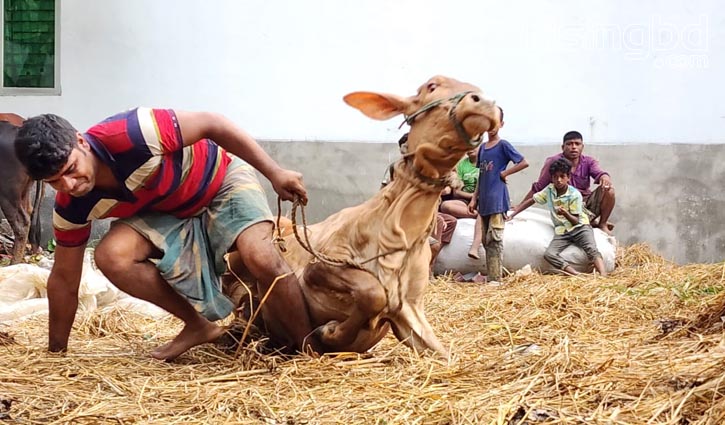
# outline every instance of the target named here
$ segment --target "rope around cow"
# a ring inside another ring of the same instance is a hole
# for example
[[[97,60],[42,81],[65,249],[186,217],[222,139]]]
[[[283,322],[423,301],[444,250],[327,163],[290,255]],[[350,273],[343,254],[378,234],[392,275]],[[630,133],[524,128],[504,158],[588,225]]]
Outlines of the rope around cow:
[[[385,292],[387,297],[387,291],[385,287],[374,274],[362,265],[366,263],[395,252],[401,251],[403,249],[397,249],[386,253],[380,254],[362,262],[357,262],[352,259],[346,259],[334,258],[314,250],[309,241],[307,224],[304,206],[301,202],[298,196],[293,203],[292,212],[292,217],[293,231],[299,244],[317,260],[325,264],[337,267],[341,267],[350,266],[367,272],[374,276]],[[229,261],[229,256],[225,254],[225,260],[229,271],[246,290],[249,297],[250,309],[251,314],[248,320],[238,344],[239,344],[235,353],[235,359],[239,357],[243,343],[250,332],[252,323],[255,321],[261,310],[278,281],[290,276],[293,272],[288,272],[276,277],[271,284],[260,301],[256,309],[254,307],[254,300],[251,290],[238,275],[234,272]],[[281,198],[277,197],[277,202],[278,212],[276,222],[275,236],[272,242],[279,247],[281,252],[286,252],[285,242],[282,236],[281,229]],[[304,242],[297,231],[296,214],[298,208],[301,210],[305,240]],[[303,343],[303,350],[307,340],[312,334],[305,336]]]
[[[309,235],[304,206],[298,197],[293,202],[291,213],[291,219],[293,227],[293,232],[299,244],[318,261],[330,266],[341,267],[350,266],[373,274],[367,269],[363,265],[369,262],[396,252],[405,250],[400,248],[376,255],[362,262],[358,262],[350,258],[338,258],[329,256],[314,249],[309,240]],[[281,219],[281,200],[278,196],[277,200],[278,208],[276,236],[274,241],[280,248],[281,252],[286,252],[286,248],[284,244],[284,240],[281,235],[280,221]],[[298,232],[296,216],[298,207],[300,209],[305,240],[303,241]]]

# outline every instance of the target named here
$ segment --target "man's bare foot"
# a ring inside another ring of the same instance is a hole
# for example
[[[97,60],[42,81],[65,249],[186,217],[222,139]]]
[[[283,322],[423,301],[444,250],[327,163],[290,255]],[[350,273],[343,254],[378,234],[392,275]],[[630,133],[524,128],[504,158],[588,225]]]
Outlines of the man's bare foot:
[[[579,272],[575,270],[572,266],[566,266],[562,271],[564,274],[572,276],[576,276],[580,274]]]
[[[208,321],[202,328],[191,328],[187,324],[182,330],[173,340],[156,348],[151,354],[154,358],[161,360],[171,361],[191,348],[198,345],[214,341],[224,334],[225,328],[219,326]]]
[[[606,234],[610,236],[612,235],[609,225],[604,224],[606,225],[602,226],[598,226],[597,228],[604,232]]]

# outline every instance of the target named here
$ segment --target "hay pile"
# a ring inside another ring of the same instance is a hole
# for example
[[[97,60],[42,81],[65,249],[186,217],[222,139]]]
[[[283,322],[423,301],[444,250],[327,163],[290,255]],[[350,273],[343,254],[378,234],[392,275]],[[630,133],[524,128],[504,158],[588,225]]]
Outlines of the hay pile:
[[[444,424],[494,423],[725,424],[725,399],[721,388],[725,370],[725,345],[720,317],[725,313],[725,264],[676,266],[652,254],[646,246],[636,245],[624,250],[619,267],[609,278],[542,276],[537,274],[509,278],[505,287],[493,288],[439,278],[430,285],[426,301],[426,312],[440,339],[450,345],[452,356],[447,360],[415,355],[391,336],[367,355],[347,354],[317,358],[302,355],[289,358],[259,354],[252,345],[237,359],[212,345],[195,348],[170,365],[149,358],[150,349],[166,341],[181,328],[172,318],[157,321],[116,311],[78,320],[71,336],[70,353],[64,357],[46,353],[46,318],[32,319],[15,328],[0,327],[0,418],[23,423],[136,423],[396,424],[407,423]]]

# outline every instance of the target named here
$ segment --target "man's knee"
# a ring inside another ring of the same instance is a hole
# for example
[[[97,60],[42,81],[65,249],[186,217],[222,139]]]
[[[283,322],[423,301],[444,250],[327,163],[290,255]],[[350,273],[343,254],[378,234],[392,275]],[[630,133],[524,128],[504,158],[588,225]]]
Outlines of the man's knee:
[[[547,261],[551,262],[551,259],[555,257],[556,255],[549,249],[547,249],[544,253],[544,257]]]
[[[597,258],[602,258],[601,254],[596,247],[597,246],[585,246],[584,249],[585,253],[587,256],[589,261],[592,262]]]
[[[430,244],[431,258],[431,262],[433,262],[436,258],[438,254],[439,254],[442,247],[442,243],[438,241],[434,241],[436,242]]]
[[[544,259],[549,263],[558,268],[560,268],[561,261],[557,252],[556,252],[548,247],[544,254]]]
[[[236,247],[244,265],[254,274],[261,270],[276,270],[286,264],[272,242],[273,223],[265,221],[253,225],[244,230],[237,238],[236,243]]]
[[[266,272],[280,271],[285,268],[286,263],[282,257],[271,245],[271,243],[264,242],[260,242],[259,248],[248,250],[245,252],[240,253],[242,260],[244,264],[250,272],[258,277],[260,271],[268,271]]]
[[[113,244],[108,244],[100,243],[94,251],[94,260],[98,268],[104,275],[108,276],[120,270],[126,270],[130,264],[131,259],[125,249],[121,249]]]
[[[94,260],[99,269],[106,275],[115,272],[123,273],[136,262],[145,260],[152,257],[160,257],[161,253],[146,239],[132,228],[124,225],[115,225],[111,229],[101,241],[94,251]]]

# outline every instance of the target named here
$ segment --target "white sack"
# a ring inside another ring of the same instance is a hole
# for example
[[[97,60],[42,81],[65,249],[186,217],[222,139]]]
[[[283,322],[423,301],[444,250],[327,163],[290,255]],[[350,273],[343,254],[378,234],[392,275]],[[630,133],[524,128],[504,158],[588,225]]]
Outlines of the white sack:
[[[30,264],[18,264],[13,266],[0,267],[0,303],[11,303],[29,299],[42,297],[45,291],[49,271]]]
[[[503,266],[511,273],[529,264],[533,269],[543,272],[551,272],[555,270],[543,257],[545,251],[554,236],[554,228],[547,209],[532,207],[520,213],[511,221],[506,223],[504,238]],[[475,260],[468,257],[468,253],[473,237],[476,219],[459,219],[451,243],[443,247],[434,266],[434,272],[439,275],[449,271],[457,271],[464,274],[479,271],[486,274],[485,253],[483,246],[479,250],[480,260]],[[617,240],[598,229],[594,229],[596,244],[603,258],[606,270],[610,272],[614,270]],[[593,269],[582,249],[571,245],[561,253],[562,257],[579,272],[589,272]]]
[[[124,311],[132,311],[148,317],[159,319],[169,315],[169,313],[153,304],[130,296],[122,296],[112,304],[110,304],[103,308],[104,312],[116,309]]]
[[[42,314],[48,314],[48,302],[47,298],[33,298],[18,301],[6,304],[0,302],[0,324],[9,324],[9,323],[17,320],[26,319]]]
[[[45,261],[42,266],[30,264],[21,264],[4,267],[0,267],[0,323],[14,321],[41,313],[46,312],[48,308],[47,295],[47,280],[50,273],[47,267],[52,266],[52,261]],[[92,263],[90,251],[86,251],[79,288],[79,310],[86,311],[92,311],[98,308],[117,305],[119,300],[128,297],[114,286],[100,271],[96,270]],[[120,308],[126,307],[137,312],[159,318],[159,309],[154,306],[139,300],[139,302],[133,302],[125,301],[119,304]]]

